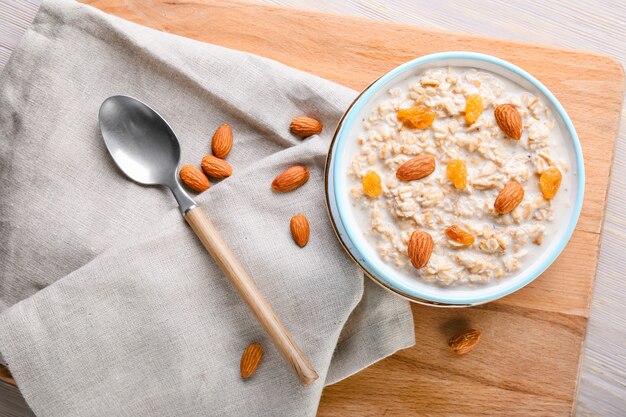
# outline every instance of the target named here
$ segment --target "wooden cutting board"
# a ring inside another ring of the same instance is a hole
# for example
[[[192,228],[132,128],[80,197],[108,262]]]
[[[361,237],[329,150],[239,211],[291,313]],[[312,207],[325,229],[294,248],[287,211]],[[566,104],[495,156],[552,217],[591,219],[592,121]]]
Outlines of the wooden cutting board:
[[[387,71],[401,63],[428,53],[455,50],[483,52],[506,59],[530,72],[552,90],[571,116],[582,142],[587,173],[586,193],[581,217],[572,239],[564,252],[548,271],[526,288],[497,302],[469,309],[439,309],[413,305],[417,344],[325,390],[319,408],[319,416],[402,416],[417,415],[440,416],[562,416],[571,414],[576,392],[578,368],[587,325],[590,301],[598,257],[599,241],[624,85],[622,68],[616,61],[601,55],[422,29],[415,27],[233,1],[111,0],[82,0],[104,11],[156,29],[265,56],[359,90]],[[447,339],[458,330],[469,326],[481,329],[483,334],[479,347],[467,356],[456,357],[447,349]]]

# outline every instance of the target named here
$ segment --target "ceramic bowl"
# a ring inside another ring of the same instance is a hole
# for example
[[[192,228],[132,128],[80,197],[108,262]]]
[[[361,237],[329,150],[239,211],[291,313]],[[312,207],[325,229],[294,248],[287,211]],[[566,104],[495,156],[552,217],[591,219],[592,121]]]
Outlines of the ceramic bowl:
[[[582,206],[585,179],[583,158],[580,143],[572,122],[562,106],[551,92],[533,76],[515,65],[498,58],[482,54],[467,52],[446,52],[424,56],[401,65],[382,76],[362,92],[345,112],[336,130],[327,159],[326,170],[326,198],[331,221],[342,244],[351,257],[371,279],[389,290],[414,302],[432,305],[458,307],[475,305],[489,302],[513,293],[531,282],[547,269],[561,253],[574,231]],[[347,150],[349,142],[356,139],[355,130],[364,115],[367,104],[380,98],[386,93],[390,86],[416,75],[425,69],[445,66],[467,67],[490,71],[521,86],[526,90],[542,98],[550,110],[566,141],[571,164],[567,175],[572,176],[569,210],[554,217],[564,227],[559,227],[557,235],[552,237],[538,256],[523,269],[513,275],[489,284],[472,287],[444,287],[424,282],[418,279],[411,280],[403,279],[398,270],[381,260],[373,247],[369,244],[351,212],[347,171],[352,155]]]

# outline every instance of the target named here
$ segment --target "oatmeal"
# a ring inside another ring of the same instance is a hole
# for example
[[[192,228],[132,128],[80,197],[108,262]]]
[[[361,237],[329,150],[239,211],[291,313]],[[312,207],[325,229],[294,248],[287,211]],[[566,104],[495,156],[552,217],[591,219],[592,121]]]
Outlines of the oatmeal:
[[[569,201],[568,186],[560,186],[568,171],[568,154],[564,150],[563,138],[550,111],[543,100],[513,83],[487,71],[453,67],[427,70],[389,90],[387,95],[375,101],[363,120],[356,138],[354,156],[348,170],[351,185],[350,194],[361,227],[382,260],[420,280],[446,286],[464,284],[486,283],[515,274],[537,253],[551,229],[557,208]],[[428,256],[420,249],[428,248]]]

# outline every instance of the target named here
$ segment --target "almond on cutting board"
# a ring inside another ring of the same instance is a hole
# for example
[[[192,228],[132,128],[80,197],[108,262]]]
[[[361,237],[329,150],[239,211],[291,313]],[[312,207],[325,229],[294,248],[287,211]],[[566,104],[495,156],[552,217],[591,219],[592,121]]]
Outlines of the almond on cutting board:
[[[263,355],[263,346],[257,343],[252,343],[245,349],[242,355],[240,363],[240,368],[241,376],[245,379],[249,377],[255,372],[258,367]]]
[[[290,222],[290,228],[293,239],[298,246],[303,247],[307,244],[309,239],[310,233],[310,226],[307,218],[304,215],[300,214],[293,217]]]
[[[272,187],[275,191],[282,192],[288,192],[297,189],[308,181],[310,174],[308,169],[304,166],[292,166],[276,176],[272,183]]]
[[[431,174],[435,169],[435,158],[429,154],[421,154],[405,162],[396,170],[396,177],[402,181],[410,181],[423,178]]]
[[[515,209],[521,202],[524,196],[524,188],[516,181],[509,181],[499,193],[494,203],[494,208],[497,214],[504,214],[509,213]]]
[[[421,269],[427,265],[433,250],[434,242],[430,234],[422,231],[414,231],[411,236],[408,245],[408,255],[413,266],[417,269]]]
[[[495,107],[494,112],[494,117],[501,130],[509,137],[515,140],[520,140],[522,133],[522,118],[519,112],[515,106],[511,104],[502,104]]]
[[[232,129],[230,125],[226,124],[222,124],[216,131],[213,136],[211,146],[212,151],[213,155],[219,158],[224,159],[228,155],[232,148],[233,142],[233,138]]]
[[[212,155],[206,155],[202,160],[201,165],[203,170],[207,176],[214,178],[220,179],[228,177],[232,174],[233,168],[225,161]]]
[[[481,334],[480,330],[473,329],[469,329],[460,333],[453,337],[449,341],[449,347],[455,354],[460,355],[466,354],[475,348],[480,338]]]
[[[323,127],[322,123],[315,119],[307,116],[301,116],[295,118],[291,121],[290,128],[291,133],[298,136],[306,137],[321,133]]]
[[[187,187],[196,192],[201,192],[205,191],[210,188],[210,184],[209,180],[203,172],[197,167],[191,164],[186,164],[181,167],[179,172],[179,176],[181,180]]]

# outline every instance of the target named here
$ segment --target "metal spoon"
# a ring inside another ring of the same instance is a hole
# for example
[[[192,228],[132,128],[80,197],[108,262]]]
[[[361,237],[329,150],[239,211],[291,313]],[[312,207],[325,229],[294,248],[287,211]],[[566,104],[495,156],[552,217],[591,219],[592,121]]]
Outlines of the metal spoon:
[[[126,96],[112,96],[104,101],[99,112],[99,125],[106,146],[118,167],[131,179],[141,184],[166,186],[171,190],[179,205],[182,215],[234,286],[274,343],[294,369],[304,384],[308,384],[316,380],[318,376],[308,359],[279,320],[253,281],[228,247],[219,233],[203,211],[183,189],[178,179],[178,167],[180,156],[180,145],[170,126],[158,113],[139,100]]]

